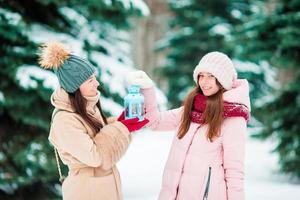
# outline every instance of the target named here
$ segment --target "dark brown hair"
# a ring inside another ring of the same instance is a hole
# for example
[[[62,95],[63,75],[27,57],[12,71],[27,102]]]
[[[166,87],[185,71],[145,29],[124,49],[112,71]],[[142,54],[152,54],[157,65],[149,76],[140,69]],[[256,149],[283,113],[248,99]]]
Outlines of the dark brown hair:
[[[217,83],[220,88],[220,89],[216,94],[212,95],[207,98],[205,110],[203,114],[203,124],[207,124],[208,126],[207,138],[212,142],[214,138],[219,136],[219,134],[223,120],[223,114],[224,110],[223,105],[223,94],[224,90],[220,83],[217,80]],[[199,85],[197,83],[197,85],[187,96],[183,103],[184,109],[183,116],[182,114],[181,122],[177,136],[180,139],[184,137],[187,132],[189,128],[191,123],[191,119],[190,118],[194,101],[195,96],[198,94],[203,94],[203,93]]]
[[[87,104],[87,100],[83,97],[79,89],[78,89],[73,93],[68,93],[71,104],[71,105],[75,110],[75,112],[79,114],[84,120],[92,129],[95,133],[98,133],[102,127],[106,124],[107,124],[107,120],[101,108],[100,101],[97,102],[96,105],[97,106],[99,110],[103,120],[105,124],[103,125],[100,120],[97,119],[88,114],[86,108]]]

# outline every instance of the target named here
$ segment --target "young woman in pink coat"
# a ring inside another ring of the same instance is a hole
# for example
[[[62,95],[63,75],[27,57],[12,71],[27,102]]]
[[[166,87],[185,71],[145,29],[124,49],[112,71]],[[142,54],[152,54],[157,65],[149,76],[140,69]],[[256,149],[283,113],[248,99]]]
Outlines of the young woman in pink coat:
[[[187,96],[182,107],[164,112],[158,111],[153,83],[149,77],[142,71],[132,73],[127,77],[130,84],[140,85],[143,94],[145,98],[145,117],[150,120],[149,126],[154,130],[163,131],[175,130],[177,134],[175,135],[164,171],[161,189],[158,200],[244,200],[244,163],[245,145],[250,108],[249,89],[247,80],[238,80],[236,71],[231,60],[225,54],[218,52],[211,52],[204,56],[196,67],[193,74],[193,78],[196,84],[194,88]]]

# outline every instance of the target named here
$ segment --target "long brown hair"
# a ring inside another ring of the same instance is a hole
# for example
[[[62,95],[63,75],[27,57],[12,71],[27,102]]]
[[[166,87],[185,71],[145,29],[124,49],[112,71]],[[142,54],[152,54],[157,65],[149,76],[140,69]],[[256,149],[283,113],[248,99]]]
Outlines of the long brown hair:
[[[79,89],[78,89],[73,93],[69,93],[68,92],[71,105],[75,110],[75,112],[79,114],[87,123],[92,129],[95,133],[98,133],[102,127],[106,124],[107,124],[107,120],[101,108],[100,101],[97,102],[96,105],[97,106],[99,110],[103,120],[105,124],[103,125],[100,120],[97,119],[88,114],[86,108],[87,104],[87,100],[83,97]]]
[[[223,94],[224,90],[220,83],[217,80],[217,83],[220,88],[220,89],[216,94],[212,95],[207,98],[205,110],[203,114],[203,124],[207,124],[208,126],[207,138],[212,142],[214,138],[219,136],[220,131],[222,122],[223,122],[223,114],[224,110],[223,105]],[[203,93],[199,85],[197,83],[197,85],[187,96],[183,103],[184,109],[183,116],[182,114],[181,122],[177,136],[180,139],[184,137],[187,132],[189,128],[191,123],[191,119],[190,118],[194,101],[195,96],[198,94],[203,94]]]

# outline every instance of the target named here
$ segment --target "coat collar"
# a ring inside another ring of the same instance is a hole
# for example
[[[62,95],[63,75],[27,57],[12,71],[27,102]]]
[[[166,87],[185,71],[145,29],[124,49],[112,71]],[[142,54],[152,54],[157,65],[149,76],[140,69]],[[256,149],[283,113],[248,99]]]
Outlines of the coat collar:
[[[228,90],[223,93],[223,100],[229,102],[233,103],[242,104],[246,106],[248,109],[250,113],[251,110],[249,92],[249,85],[247,80],[245,79],[238,79],[232,89]]]
[[[72,108],[69,98],[68,93],[62,88],[60,87],[56,89],[51,96],[51,104],[56,108],[61,110],[65,110],[70,112],[74,112],[75,111],[74,108]],[[98,94],[92,97],[88,97],[84,96],[84,97],[87,101],[87,112],[91,114],[92,115],[94,115],[97,109],[96,110],[96,105],[99,100],[100,93],[98,91]]]

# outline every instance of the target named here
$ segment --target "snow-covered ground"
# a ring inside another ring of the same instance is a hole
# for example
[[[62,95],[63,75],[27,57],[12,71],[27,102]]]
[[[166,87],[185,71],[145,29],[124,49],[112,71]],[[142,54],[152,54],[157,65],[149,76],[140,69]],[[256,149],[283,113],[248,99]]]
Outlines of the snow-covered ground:
[[[160,189],[162,173],[170,147],[174,133],[170,132],[155,132],[148,130],[144,130],[135,134],[132,143],[128,151],[118,165],[122,179],[122,183],[125,200],[156,200]],[[288,181],[287,177],[278,173],[277,155],[269,153],[272,150],[273,144],[269,142],[264,142],[253,139],[249,137],[247,142],[246,151],[246,181],[245,185],[246,199],[249,200],[300,200],[300,184],[293,184]]]

